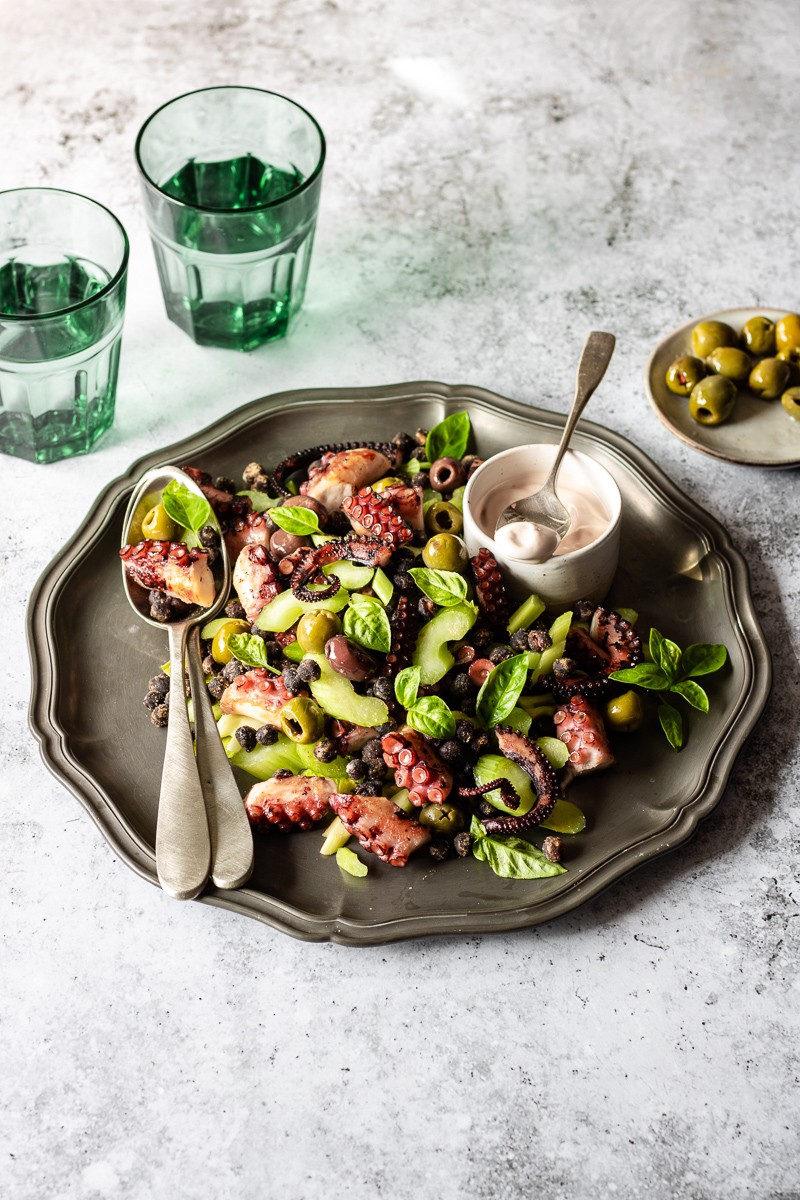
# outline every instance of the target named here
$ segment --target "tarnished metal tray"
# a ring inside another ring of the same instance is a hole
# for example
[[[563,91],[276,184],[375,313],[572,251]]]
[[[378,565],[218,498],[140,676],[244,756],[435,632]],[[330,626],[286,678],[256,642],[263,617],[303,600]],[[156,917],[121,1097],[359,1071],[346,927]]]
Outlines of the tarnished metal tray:
[[[679,491],[648,458],[626,440],[591,423],[582,422],[572,444],[598,458],[615,477],[624,500],[621,564],[610,601],[639,610],[642,629],[654,625],[678,642],[725,642],[730,664],[710,681],[713,701],[709,715],[691,713],[689,742],[678,755],[669,748],[654,720],[642,734],[617,741],[619,764],[614,770],[577,783],[569,795],[587,811],[588,830],[569,842],[563,876],[535,881],[507,881],[474,859],[435,863],[421,855],[400,870],[374,862],[366,879],[353,878],[319,855],[320,836],[315,832],[257,837],[256,870],[248,886],[235,892],[207,891],[200,900],[251,916],[299,938],[369,945],[420,935],[486,932],[532,926],[572,910],[643,862],[681,844],[720,800],[737,754],[761,713],[771,686],[769,653],[750,600],[747,566],[722,527]],[[330,441],[383,438],[401,429],[428,427],[456,408],[468,410],[482,456],[518,443],[558,440],[565,417],[504,399],[480,388],[411,383],[379,388],[293,391],[256,400],[182,442],[146,456],[105,489],[76,535],[44,572],[30,600],[28,627],[33,684],[30,720],[47,765],[81,802],[117,853],[142,877],[156,884],[154,841],[164,735],[148,722],[142,703],[148,678],[165,658],[165,637],[132,616],[120,584],[117,552],[125,507],[133,484],[145,469],[166,461],[199,465],[217,474],[237,475],[254,458],[269,464],[300,447]]]

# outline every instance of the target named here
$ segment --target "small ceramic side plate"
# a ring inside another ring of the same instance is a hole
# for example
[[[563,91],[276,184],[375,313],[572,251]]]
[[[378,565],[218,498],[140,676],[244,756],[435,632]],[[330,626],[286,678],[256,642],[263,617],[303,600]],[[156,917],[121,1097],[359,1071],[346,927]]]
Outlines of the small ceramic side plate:
[[[644,376],[647,393],[661,421],[677,437],[704,453],[734,463],[780,469],[800,465],[800,422],[792,418],[782,407],[779,400],[763,401],[741,386],[733,414],[723,425],[701,426],[690,417],[688,399],[671,393],[666,385],[665,378],[668,367],[680,355],[691,353],[691,331],[700,321],[719,320],[731,325],[737,333],[751,316],[762,315],[775,321],[791,310],[761,307],[730,309],[701,315],[670,333],[654,348],[645,365]]]

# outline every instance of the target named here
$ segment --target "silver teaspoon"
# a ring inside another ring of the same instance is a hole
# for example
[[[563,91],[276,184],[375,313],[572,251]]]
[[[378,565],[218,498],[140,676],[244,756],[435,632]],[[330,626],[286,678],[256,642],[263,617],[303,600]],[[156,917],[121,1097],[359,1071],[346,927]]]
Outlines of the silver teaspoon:
[[[516,500],[502,511],[496,525],[495,536],[508,525],[523,522],[532,525],[532,545],[539,544],[540,553],[525,553],[524,557],[530,562],[543,561],[552,556],[571,525],[571,515],[559,499],[555,489],[556,478],[576,424],[586,405],[604,376],[615,348],[615,337],[609,333],[594,331],[589,334],[584,345],[578,367],[575,394],[551,470],[543,486],[533,495]],[[509,557],[516,556],[509,550]]]
[[[199,657],[199,624],[212,618],[224,602],[230,583],[230,567],[222,538],[215,583],[215,598],[208,607],[196,606],[186,619],[167,623],[170,652],[171,693],[167,736],[156,832],[156,860],[159,879],[164,890],[175,899],[191,899],[202,891],[211,872],[216,885],[225,889],[242,885],[254,865],[252,836],[242,802],[216,729],[210,695],[206,688]],[[201,499],[202,492],[188,475],[169,465],[147,472],[131,496],[125,518],[123,544],[134,544],[142,538],[141,522],[168,483],[175,479]],[[142,619],[159,628],[165,627],[150,618],[146,591],[131,581],[123,565],[124,584],[130,605]],[[183,665],[190,636],[189,671],[195,714],[198,755],[195,759],[183,681]]]

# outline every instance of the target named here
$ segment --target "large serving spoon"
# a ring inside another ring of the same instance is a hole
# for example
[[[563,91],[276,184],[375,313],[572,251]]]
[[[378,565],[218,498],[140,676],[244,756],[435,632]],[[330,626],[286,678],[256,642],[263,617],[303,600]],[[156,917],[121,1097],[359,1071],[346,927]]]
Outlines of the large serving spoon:
[[[200,663],[199,628],[222,608],[230,586],[230,566],[223,538],[215,570],[216,595],[213,604],[207,608],[196,606],[185,619],[168,622],[171,689],[167,735],[156,831],[156,866],[161,887],[175,899],[191,899],[204,889],[210,874],[216,886],[225,890],[243,885],[253,869],[253,841],[244,806],[216,727],[211,700]],[[202,491],[187,474],[170,465],[146,472],[131,496],[124,520],[123,544],[134,544],[142,538],[142,521],[169,482],[176,480],[202,500]],[[124,585],[131,607],[144,621],[163,630],[164,625],[150,618],[147,592],[131,580],[123,566]],[[196,734],[195,755],[183,681],[183,666],[187,652]]]
[[[495,537],[507,526],[522,522],[528,523],[532,527],[527,538],[531,551],[523,556],[530,562],[544,561],[552,555],[570,528],[572,517],[558,497],[555,486],[559,469],[579,417],[604,376],[615,348],[615,337],[609,333],[594,331],[587,336],[578,366],[575,394],[551,470],[543,486],[530,496],[521,498],[508,505],[500,514],[495,529]]]

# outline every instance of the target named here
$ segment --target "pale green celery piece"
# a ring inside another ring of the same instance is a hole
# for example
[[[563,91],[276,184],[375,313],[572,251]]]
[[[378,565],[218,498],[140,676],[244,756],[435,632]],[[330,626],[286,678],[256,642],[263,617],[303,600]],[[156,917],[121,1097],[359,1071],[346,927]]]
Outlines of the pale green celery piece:
[[[355,877],[365,877],[368,873],[368,868],[359,858],[355,852],[345,847],[340,847],[336,852],[336,857],[337,865],[345,872]]]
[[[381,568],[376,568],[374,572],[372,583],[372,587],[375,594],[384,606],[388,606],[392,599],[394,590],[393,585],[388,577]]]
[[[466,602],[443,609],[424,625],[418,636],[412,659],[412,665],[419,666],[421,671],[421,683],[427,685],[437,683],[454,665],[455,660],[446,643],[457,641],[465,637],[470,628],[474,625],[477,615],[475,608]]]
[[[551,715],[556,711],[556,706],[553,698],[550,693],[541,693],[529,696],[522,695],[518,701],[518,705],[522,708],[534,719],[540,716]]]
[[[256,730],[261,727],[261,723],[256,719],[232,714],[221,714],[217,723],[219,733],[221,737],[230,736],[235,734],[237,729],[243,726],[247,726]]]
[[[337,815],[324,832],[324,840],[319,853],[324,856],[332,856],[349,841],[351,836]]]
[[[536,800],[530,779],[522,769],[500,755],[483,755],[475,765],[475,776],[477,784],[482,785],[498,778],[506,778],[512,783],[520,797],[519,809],[514,810],[504,804],[499,791],[487,793],[483,798],[500,811],[512,815],[524,815],[532,808]],[[586,818],[582,811],[570,801],[558,799],[551,814],[539,824],[543,827],[558,833],[577,834],[585,828]]]
[[[414,806],[409,797],[409,790],[406,788],[401,788],[394,792],[390,797],[393,803],[399,807],[408,814],[414,813]]]
[[[582,810],[570,801],[563,799],[558,799],[551,813],[540,823],[541,827],[556,833],[577,834],[583,831],[586,826],[586,819]]]
[[[531,594],[514,612],[509,619],[507,628],[510,635],[532,624],[544,611],[546,606],[543,600],[536,594]]]
[[[333,670],[325,655],[318,653],[311,653],[306,655],[320,667],[320,678],[309,685],[314,698],[324,711],[329,716],[367,727],[377,726],[386,722],[388,718],[388,708],[383,701],[375,697],[361,695],[356,692],[351,682]]]
[[[538,663],[534,669],[529,681],[529,685],[548,675],[554,662],[564,654],[566,637],[572,622],[572,610],[559,615],[550,627],[549,633],[552,640],[552,645],[542,653]]]
[[[326,777],[337,780],[337,788],[344,790],[339,781],[346,780],[346,759],[338,757],[330,763],[321,763],[314,757],[314,743],[300,744],[292,741],[283,735],[279,735],[278,740],[267,746],[256,745],[252,751],[248,752],[239,747],[232,757],[233,764],[257,778],[263,780],[271,778],[278,769],[286,769],[298,775],[309,768],[315,776]]]
[[[313,533],[311,536],[312,542],[315,547],[321,546],[328,542],[336,540],[334,536],[321,533]]]
[[[283,648],[283,657],[292,662],[299,662],[304,658],[305,654],[298,641],[293,641]]]
[[[171,664],[168,662],[161,666],[160,670],[169,676],[171,673]]]
[[[620,617],[631,625],[635,625],[638,620],[638,611],[631,608],[627,608],[621,607],[614,610]]]
[[[536,743],[552,767],[557,770],[565,766],[568,760],[569,754],[567,747],[559,738],[544,736],[538,738]]]
[[[231,618],[227,617],[217,618],[213,619],[201,627],[200,633],[200,637],[205,640],[211,640],[222,626],[231,621]]]
[[[283,632],[290,628],[305,612],[323,609],[337,613],[346,607],[350,599],[349,593],[344,587],[340,587],[339,591],[329,598],[320,601],[306,602],[298,600],[290,589],[280,593],[266,605],[255,623],[259,628],[269,632]]]
[[[449,501],[459,512],[463,512],[463,500],[465,489],[465,485],[454,490],[451,495]]]
[[[372,580],[374,572],[374,568],[354,563],[346,560],[342,560],[325,565],[322,570],[326,576],[334,575],[338,577],[343,586],[351,591],[368,586]]]
[[[516,731],[524,735],[527,734],[532,723],[532,718],[530,714],[521,707],[517,706],[511,712],[504,720],[502,724],[509,726]]]

